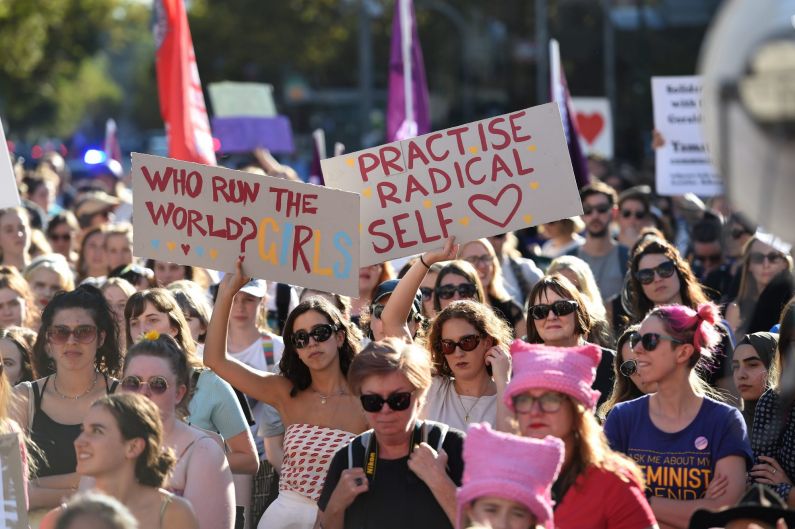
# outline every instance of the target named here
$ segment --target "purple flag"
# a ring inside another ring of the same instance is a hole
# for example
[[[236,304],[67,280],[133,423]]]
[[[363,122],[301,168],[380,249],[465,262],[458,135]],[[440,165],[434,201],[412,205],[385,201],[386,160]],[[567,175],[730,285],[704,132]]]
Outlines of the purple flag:
[[[395,12],[393,20],[390,61],[388,103],[386,124],[387,128],[387,142],[406,139],[430,132],[429,97],[421,48],[417,31],[412,0],[397,0],[395,7]]]
[[[565,74],[561,64],[559,46],[555,39],[551,39],[549,44],[550,60],[551,101],[558,103],[562,119],[562,123],[578,188],[582,188],[590,182],[590,177],[586,158],[582,150],[579,131],[576,122],[573,118],[573,110]]]
[[[216,138],[220,139],[221,145],[220,152],[227,153],[249,152],[259,147],[263,147],[274,153],[291,153],[295,150],[290,122],[288,117],[280,116],[264,118],[260,117],[212,117],[212,129]]]

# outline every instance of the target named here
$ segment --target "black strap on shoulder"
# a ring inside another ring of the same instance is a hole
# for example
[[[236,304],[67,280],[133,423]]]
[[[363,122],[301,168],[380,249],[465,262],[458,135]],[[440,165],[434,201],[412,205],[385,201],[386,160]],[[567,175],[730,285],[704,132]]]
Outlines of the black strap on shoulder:
[[[277,332],[281,334],[289,312],[289,306],[291,299],[292,288],[289,284],[278,283],[276,289],[276,298],[275,302],[276,306],[278,322],[278,327]]]
[[[37,381],[31,381],[32,388],[34,397],[34,401],[35,409],[38,410],[41,408],[42,397],[47,384],[49,380],[49,376],[45,378],[44,384],[40,391]]]

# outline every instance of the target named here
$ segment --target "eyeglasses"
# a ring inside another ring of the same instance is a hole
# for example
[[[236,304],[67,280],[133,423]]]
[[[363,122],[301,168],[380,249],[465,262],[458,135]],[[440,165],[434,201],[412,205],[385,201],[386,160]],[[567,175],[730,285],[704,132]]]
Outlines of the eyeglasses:
[[[560,317],[573,313],[578,307],[578,303],[573,300],[559,300],[549,304],[538,304],[529,307],[529,313],[534,320],[542,320],[546,319],[551,311],[557,316]]]
[[[49,235],[49,239],[53,241],[61,241],[66,242],[70,241],[72,237],[71,234],[66,233],[68,234],[51,234]]]
[[[752,264],[763,264],[765,260],[768,260],[772,265],[781,259],[784,259],[784,257],[781,253],[777,252],[771,252],[767,254],[759,252],[751,252],[749,256],[749,262]]]
[[[411,401],[412,392],[398,392],[392,394],[385,399],[379,395],[375,394],[364,394],[360,396],[360,400],[365,411],[371,413],[377,413],[381,411],[385,402],[392,411],[403,411],[409,408]]]
[[[435,293],[441,299],[445,300],[452,299],[457,291],[461,298],[470,299],[474,298],[477,291],[476,286],[470,283],[463,283],[458,285],[444,285],[436,288]]]
[[[424,302],[425,301],[429,301],[431,298],[433,294],[433,288],[429,287],[420,287],[419,290],[422,296]]]
[[[621,216],[626,219],[630,218],[634,215],[635,219],[639,220],[643,220],[646,216],[647,212],[643,211],[623,210],[621,212]]]
[[[661,278],[668,278],[672,276],[676,269],[674,263],[671,261],[665,261],[656,267],[640,269],[635,274],[637,279],[641,284],[646,285],[651,284],[654,280],[655,273]]]
[[[705,255],[694,255],[694,259],[703,263],[717,263],[721,261],[723,256],[719,253],[715,254]]]
[[[56,344],[65,344],[73,334],[76,343],[86,344],[94,342],[97,337],[97,327],[90,325],[79,325],[73,329],[66,326],[55,326],[48,329],[47,334],[48,342]]]
[[[600,214],[608,213],[613,207],[609,204],[598,204],[600,205],[593,206],[587,205],[583,205],[583,216],[587,216],[591,214],[595,211]]]
[[[486,266],[493,264],[493,256],[486,254],[478,256],[472,256],[464,258],[469,263],[476,267],[480,265]]]
[[[317,324],[309,331],[307,331],[302,329],[294,332],[291,338],[293,346],[298,349],[307,347],[309,344],[309,337],[313,338],[317,343],[321,343],[327,341],[335,331],[339,330],[338,326],[329,324]]]
[[[523,394],[513,397],[513,404],[514,408],[517,413],[531,413],[537,401],[542,412],[547,413],[554,413],[559,411],[566,397],[560,393],[554,392],[548,392],[538,397],[534,397],[528,394]]]
[[[161,395],[169,388],[168,381],[162,376],[157,375],[151,377],[145,381],[141,377],[133,375],[128,375],[122,379],[121,384],[122,389],[129,392],[140,392],[144,386],[148,387],[152,394]]]
[[[466,352],[474,350],[480,343],[482,336],[480,335],[468,335],[463,337],[458,342],[447,339],[440,340],[438,343],[438,347],[445,356],[453,354],[456,350],[457,347]]]
[[[733,239],[740,239],[743,235],[747,234],[751,234],[743,228],[734,228],[730,230],[730,234]]]
[[[630,377],[637,372],[637,360],[628,360],[619,365],[619,370],[622,375],[626,377]]]
[[[629,337],[629,342],[632,349],[636,348],[638,344],[642,345],[644,350],[648,352],[654,351],[662,340],[668,340],[674,343],[683,344],[683,341],[674,337],[657,333],[647,333],[642,335],[637,332],[633,332]]]

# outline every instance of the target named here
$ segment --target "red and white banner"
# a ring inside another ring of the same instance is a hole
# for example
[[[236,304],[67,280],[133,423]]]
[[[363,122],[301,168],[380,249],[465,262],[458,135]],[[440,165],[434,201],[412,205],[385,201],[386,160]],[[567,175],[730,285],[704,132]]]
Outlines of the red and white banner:
[[[614,152],[613,127],[609,99],[599,97],[572,97],[571,101],[573,106],[575,119],[580,135],[581,144],[587,155],[597,155],[607,159],[612,159]]]

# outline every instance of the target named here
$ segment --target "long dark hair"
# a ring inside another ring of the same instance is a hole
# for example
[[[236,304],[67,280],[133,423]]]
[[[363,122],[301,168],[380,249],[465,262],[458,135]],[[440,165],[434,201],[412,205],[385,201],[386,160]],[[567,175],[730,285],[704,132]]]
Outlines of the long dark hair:
[[[623,353],[623,347],[628,341],[631,334],[640,328],[639,323],[626,328],[616,341],[616,352],[613,363],[614,383],[609,399],[602,404],[599,409],[597,415],[603,422],[610,411],[617,404],[638,398],[645,394],[635,385],[631,378],[623,375],[620,370],[620,366],[624,362]]]
[[[100,290],[91,284],[85,284],[70,292],[59,292],[47,305],[42,312],[40,329],[34,345],[32,358],[34,371],[40,378],[53,374],[55,370],[47,350],[47,334],[53,322],[54,317],[58,311],[68,309],[81,309],[88,312],[96,325],[99,339],[102,332],[105,340],[97,347],[95,366],[102,373],[114,377],[119,375],[124,354],[124,344],[119,343],[119,330],[111,309]]]
[[[467,261],[460,259],[446,263],[438,273],[434,287],[434,291],[439,288],[444,277],[451,274],[460,276],[465,278],[468,282],[476,287],[476,296],[475,301],[483,303],[487,303],[486,294],[484,290],[478,274],[474,266]],[[442,311],[441,303],[438,295],[433,295],[434,309],[438,312]]]
[[[339,310],[325,298],[319,297],[312,297],[300,303],[288,316],[284,326],[283,338],[285,347],[279,366],[282,375],[292,382],[291,396],[295,396],[310,386],[312,381],[309,369],[301,360],[292,342],[294,322],[298,316],[310,311],[314,311],[322,315],[328,322],[336,327],[338,332],[342,332],[344,336],[343,343],[338,351],[341,372],[346,376],[353,357],[359,352],[362,337],[360,331],[352,324],[344,320]]]

